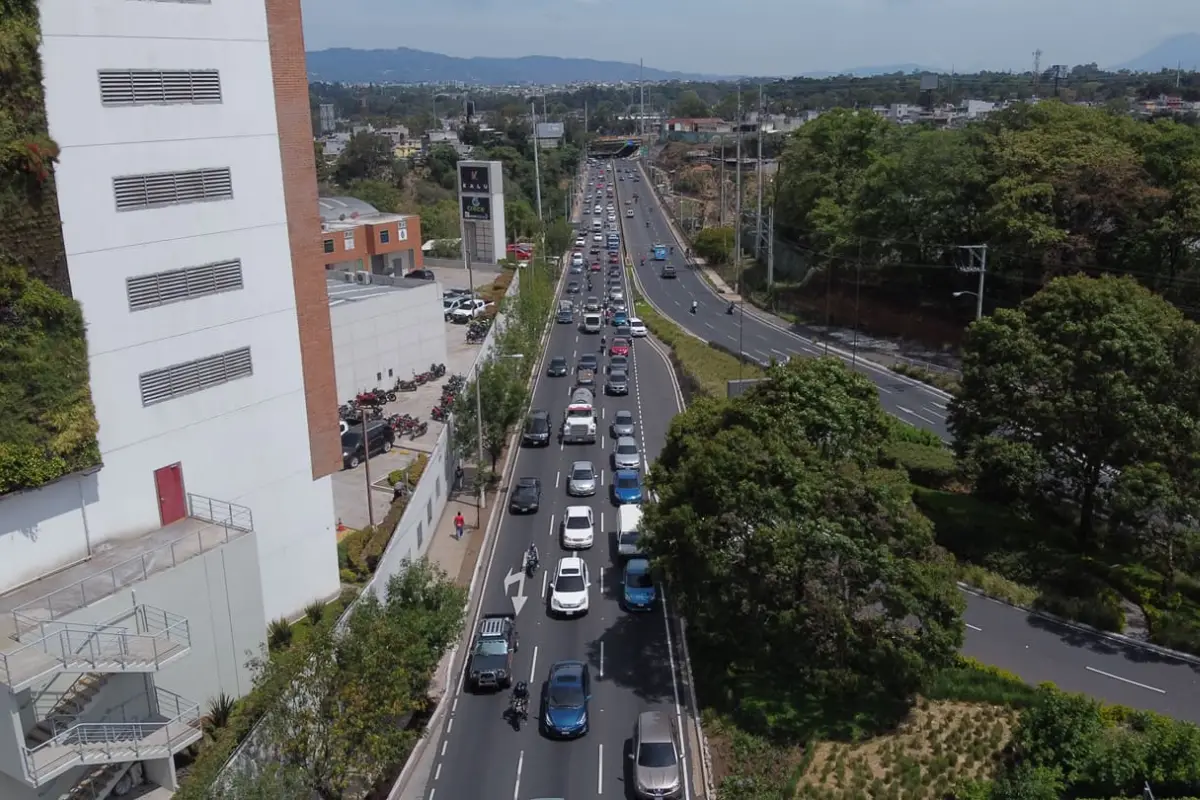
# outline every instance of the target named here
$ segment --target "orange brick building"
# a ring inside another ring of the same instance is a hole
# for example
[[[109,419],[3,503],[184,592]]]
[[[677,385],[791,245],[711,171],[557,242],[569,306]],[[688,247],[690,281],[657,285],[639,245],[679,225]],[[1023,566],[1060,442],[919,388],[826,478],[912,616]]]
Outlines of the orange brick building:
[[[352,271],[369,271],[376,274],[401,275],[423,267],[422,237],[419,216],[381,212],[365,202],[349,197],[321,197],[319,201],[322,230],[321,244],[324,263],[327,270]]]

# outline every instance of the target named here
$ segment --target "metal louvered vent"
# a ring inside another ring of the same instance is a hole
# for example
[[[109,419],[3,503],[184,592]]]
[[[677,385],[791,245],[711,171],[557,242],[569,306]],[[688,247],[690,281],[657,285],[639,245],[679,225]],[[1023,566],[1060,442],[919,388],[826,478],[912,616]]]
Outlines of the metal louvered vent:
[[[246,347],[185,363],[147,372],[139,376],[140,389],[143,406],[148,406],[224,384],[239,379],[251,376],[253,372],[250,348]]]
[[[117,211],[127,211],[204,201],[229,199],[233,197],[231,170],[227,168],[215,168],[177,172],[113,177],[113,186]]]
[[[109,106],[163,104],[209,104],[222,102],[220,77],[218,70],[158,70],[130,69],[126,70],[100,70],[98,74],[102,104]]]
[[[127,293],[130,310],[137,311],[204,296],[239,290],[243,288],[242,264],[239,258],[227,261],[217,262],[191,267],[127,278]]]

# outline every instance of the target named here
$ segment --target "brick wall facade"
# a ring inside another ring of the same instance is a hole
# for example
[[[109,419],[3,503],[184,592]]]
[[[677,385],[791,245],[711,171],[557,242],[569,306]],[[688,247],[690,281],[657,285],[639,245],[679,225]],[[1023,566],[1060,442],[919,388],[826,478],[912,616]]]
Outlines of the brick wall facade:
[[[285,199],[293,273],[314,480],[332,473],[342,467],[331,325],[322,252],[321,228],[300,0],[265,0],[279,135]]]

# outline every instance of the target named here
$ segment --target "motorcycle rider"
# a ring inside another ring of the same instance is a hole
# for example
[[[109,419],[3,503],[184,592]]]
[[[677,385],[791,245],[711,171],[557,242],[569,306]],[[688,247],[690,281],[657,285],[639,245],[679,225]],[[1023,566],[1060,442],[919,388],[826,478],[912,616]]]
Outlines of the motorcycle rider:
[[[510,701],[510,707],[514,712],[523,716],[527,714],[529,694],[527,682],[523,681],[518,681],[514,686]]]
[[[729,304],[728,304],[726,313],[732,315],[735,310],[735,303],[731,300]]]
[[[698,306],[698,302],[693,299],[690,310],[690,313],[695,314],[697,313]]]
[[[535,542],[531,542],[525,557],[527,569],[536,570],[539,563],[539,553]]]
[[[601,334],[600,341],[600,351],[603,353],[606,347],[606,336]]]

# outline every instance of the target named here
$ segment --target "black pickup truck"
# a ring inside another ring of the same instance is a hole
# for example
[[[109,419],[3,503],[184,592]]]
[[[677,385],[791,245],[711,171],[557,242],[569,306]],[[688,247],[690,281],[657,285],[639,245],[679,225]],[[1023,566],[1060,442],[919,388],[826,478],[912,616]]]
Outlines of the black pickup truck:
[[[468,685],[472,691],[496,690],[509,687],[512,683],[514,657],[519,645],[519,638],[515,628],[515,614],[486,614],[481,620],[467,667]]]

